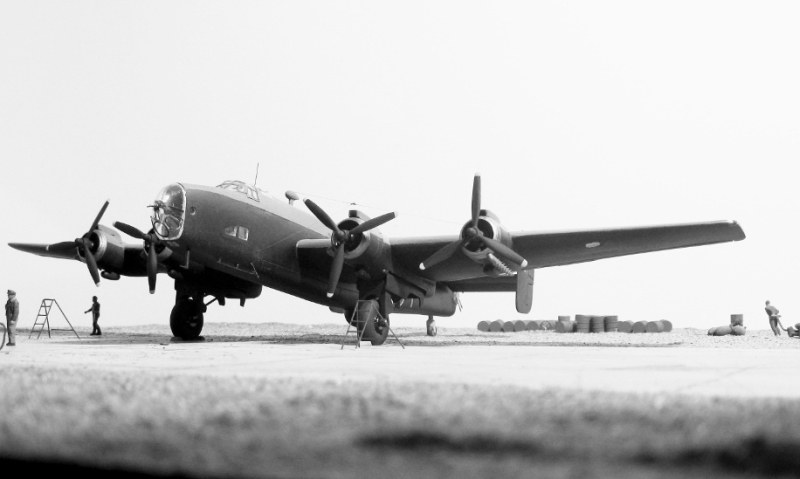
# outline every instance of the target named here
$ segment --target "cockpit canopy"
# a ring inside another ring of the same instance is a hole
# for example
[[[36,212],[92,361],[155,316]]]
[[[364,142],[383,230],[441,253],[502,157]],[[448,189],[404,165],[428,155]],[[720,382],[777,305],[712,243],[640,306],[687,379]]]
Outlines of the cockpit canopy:
[[[224,182],[217,186],[219,188],[238,192],[246,196],[253,201],[260,201],[262,197],[271,196],[266,192],[253,186],[249,185],[242,181],[234,180],[230,180]]]
[[[183,231],[185,217],[186,201],[186,194],[183,186],[177,183],[173,183],[163,188],[158,194],[152,207],[153,211],[151,218],[153,229],[157,236],[165,240],[173,240],[179,238]]]

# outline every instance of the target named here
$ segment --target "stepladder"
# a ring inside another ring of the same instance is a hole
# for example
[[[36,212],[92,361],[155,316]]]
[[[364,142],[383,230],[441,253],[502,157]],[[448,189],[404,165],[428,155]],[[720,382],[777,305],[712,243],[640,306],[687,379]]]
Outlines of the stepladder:
[[[79,339],[81,339],[57,301],[53,298],[44,298],[41,303],[34,323],[29,334],[29,339],[35,333],[38,327],[38,333],[36,339],[40,339],[43,330],[47,327],[48,337],[52,337],[51,331],[71,331]],[[50,317],[53,307],[55,306],[69,326],[69,329],[61,329],[51,328],[50,323]]]
[[[383,338],[390,333],[401,346],[404,350],[406,348],[389,325],[388,319],[383,316],[380,312],[376,301],[372,300],[359,300],[348,320],[349,325],[342,341],[341,348],[342,350],[349,334],[353,330],[356,336],[355,347],[360,348],[362,341],[370,340],[374,344],[382,344],[383,339],[378,342],[372,341],[375,334],[379,334],[376,329],[386,328]]]

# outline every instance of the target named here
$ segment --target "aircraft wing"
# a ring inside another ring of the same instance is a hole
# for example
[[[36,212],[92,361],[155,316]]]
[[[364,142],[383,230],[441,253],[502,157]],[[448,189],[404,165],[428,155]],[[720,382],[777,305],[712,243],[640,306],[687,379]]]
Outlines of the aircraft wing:
[[[127,276],[142,276],[146,274],[146,257],[143,245],[125,245],[120,247],[122,253],[118,260],[113,262],[108,261],[102,257],[97,258],[97,264],[103,271],[114,272]],[[78,252],[77,247],[73,248],[67,248],[62,246],[62,244],[7,243],[10,247],[28,253],[50,258],[67,259],[71,260],[84,261]]]
[[[79,259],[77,248],[69,249],[71,250],[59,249],[50,250],[50,244],[13,243],[9,243],[9,246],[13,248],[24,252],[46,257],[66,259]]]
[[[541,232],[511,232],[511,248],[527,260],[528,264],[525,269],[540,268],[585,262],[614,257],[742,240],[746,237],[739,224],[734,221],[717,221],[712,222],[602,229]],[[417,266],[430,255],[456,240],[455,236],[434,238],[392,239],[392,247],[394,264],[425,278],[446,283],[455,291],[515,291],[515,277],[492,277],[485,275],[481,266],[460,253],[428,270],[420,271]]]
[[[526,258],[533,267],[546,267],[571,264],[613,257],[635,254],[742,240],[746,237],[741,227],[735,221],[720,221],[714,222],[622,228],[613,228],[596,230],[541,233],[522,233],[513,235],[513,248]]]

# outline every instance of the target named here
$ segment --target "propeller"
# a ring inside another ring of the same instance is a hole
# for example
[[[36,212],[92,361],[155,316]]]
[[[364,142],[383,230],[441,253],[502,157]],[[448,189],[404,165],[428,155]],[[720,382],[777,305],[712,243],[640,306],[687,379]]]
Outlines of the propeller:
[[[79,252],[86,260],[87,267],[95,285],[99,286],[100,280],[99,270],[96,259],[92,251],[94,244],[90,237],[93,231],[97,229],[100,221],[110,203],[107,199],[101,208],[87,233],[83,236],[72,241],[68,241],[52,244],[47,247],[47,251],[62,252],[66,252],[76,248]]]
[[[486,247],[494,251],[494,253],[507,261],[517,264],[523,269],[527,265],[527,261],[523,257],[501,242],[489,237],[485,236],[478,226],[478,222],[481,209],[481,178],[478,173],[474,177],[472,193],[471,214],[472,212],[471,222],[462,230],[462,237],[438,250],[425,260],[419,264],[419,269],[424,270],[433,266],[451,257],[455,252],[464,247],[470,242],[474,240],[478,240]]]
[[[160,242],[159,238],[154,234],[147,234],[128,224],[117,221],[113,226],[130,236],[144,241],[149,246],[146,266],[148,280],[149,290],[151,294],[155,293],[156,283],[156,278],[158,270],[156,247]]]
[[[332,243],[335,249],[334,258],[329,275],[327,297],[331,298],[334,294],[343,268],[344,262],[345,246],[350,239],[358,235],[375,228],[395,218],[396,214],[393,212],[387,213],[377,217],[369,219],[359,224],[350,230],[344,230],[339,227],[324,210],[310,199],[305,199],[304,202],[311,212],[327,227],[332,231]]]

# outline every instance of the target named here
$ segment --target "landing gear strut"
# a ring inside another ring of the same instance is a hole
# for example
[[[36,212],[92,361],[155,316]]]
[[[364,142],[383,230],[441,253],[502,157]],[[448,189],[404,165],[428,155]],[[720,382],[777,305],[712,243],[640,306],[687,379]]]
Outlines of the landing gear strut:
[[[201,299],[188,296],[179,296],[170,315],[170,327],[173,335],[184,340],[193,340],[199,337],[203,327],[203,314],[205,307]]]

